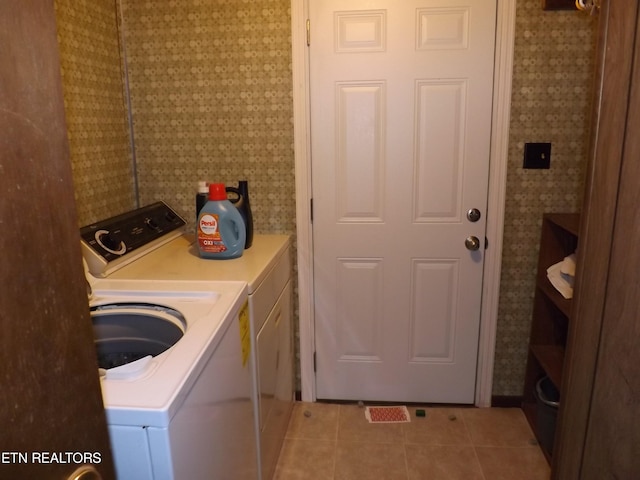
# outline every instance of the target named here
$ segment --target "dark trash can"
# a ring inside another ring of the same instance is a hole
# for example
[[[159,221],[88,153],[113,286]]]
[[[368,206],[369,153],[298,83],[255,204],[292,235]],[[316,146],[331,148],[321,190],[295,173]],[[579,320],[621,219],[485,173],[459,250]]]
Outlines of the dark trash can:
[[[553,449],[557,415],[560,397],[559,392],[548,377],[543,377],[536,383],[535,394],[537,405],[536,425],[538,437],[541,445],[548,453],[552,453]]]

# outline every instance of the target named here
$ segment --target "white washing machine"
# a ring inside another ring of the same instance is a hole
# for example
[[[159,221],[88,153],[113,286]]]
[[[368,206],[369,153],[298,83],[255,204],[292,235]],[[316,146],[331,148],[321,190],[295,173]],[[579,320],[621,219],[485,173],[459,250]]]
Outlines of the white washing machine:
[[[250,344],[245,344],[245,354],[249,359],[253,384],[253,416],[256,439],[254,450],[257,454],[258,473],[255,478],[268,480],[272,478],[293,407],[294,393],[291,267],[290,237],[286,235],[255,235],[252,247],[244,251],[242,257],[230,260],[206,260],[199,257],[193,236],[174,232],[153,240],[151,251],[139,252],[134,248],[122,258],[122,238],[132,231],[134,245],[137,230],[155,229],[167,219],[176,214],[163,204],[155,204],[141,215],[137,210],[129,215],[142,218],[142,222],[126,220],[121,228],[97,225],[90,230],[101,234],[91,236],[85,231],[83,249],[93,275],[104,276],[113,281],[191,281],[246,282],[248,295]],[[107,261],[94,255],[92,249],[104,247],[105,242],[112,258]],[[95,236],[102,238],[99,243]]]
[[[118,480],[203,479],[254,480],[259,476],[254,411],[254,383],[248,346],[250,342],[247,290],[246,282],[134,280],[111,279],[107,276],[179,234],[184,222],[164,205],[160,204],[135,214],[127,214],[81,229],[84,256],[88,264],[102,269],[98,278],[87,272],[88,291],[101,376],[102,392]]]

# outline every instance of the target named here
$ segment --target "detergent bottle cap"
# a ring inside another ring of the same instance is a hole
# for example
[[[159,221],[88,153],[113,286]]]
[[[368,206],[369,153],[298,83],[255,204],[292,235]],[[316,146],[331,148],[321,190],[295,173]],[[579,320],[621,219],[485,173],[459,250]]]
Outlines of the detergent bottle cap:
[[[227,196],[226,189],[224,183],[213,183],[209,185],[209,200],[217,201],[222,200],[227,200]]]
[[[206,181],[198,181],[197,192],[199,193],[203,193],[207,194],[209,191],[208,185]]]

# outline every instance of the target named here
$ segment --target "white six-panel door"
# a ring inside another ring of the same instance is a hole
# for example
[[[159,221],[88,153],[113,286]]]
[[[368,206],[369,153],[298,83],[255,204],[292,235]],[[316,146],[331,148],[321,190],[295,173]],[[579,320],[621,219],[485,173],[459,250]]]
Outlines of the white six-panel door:
[[[473,403],[478,346],[490,144],[496,0],[310,0],[311,40],[310,61],[314,266],[316,341],[316,382],[317,398],[420,402]],[[480,249],[472,252],[464,243],[468,236],[480,238]],[[466,216],[472,207],[481,211],[481,219],[472,223]]]

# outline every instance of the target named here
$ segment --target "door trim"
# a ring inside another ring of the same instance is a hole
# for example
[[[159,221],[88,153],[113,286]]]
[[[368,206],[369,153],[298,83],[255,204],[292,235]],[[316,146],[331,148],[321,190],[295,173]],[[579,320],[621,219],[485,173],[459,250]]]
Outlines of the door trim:
[[[476,387],[475,405],[481,407],[490,406],[491,402],[500,282],[509,139],[509,131],[516,7],[512,0],[497,0],[496,51],[494,73],[494,90],[489,183],[487,213],[487,237],[490,245],[485,254]],[[303,401],[316,401],[314,362],[315,342],[313,296],[313,244],[311,214],[312,189],[311,185],[309,59],[309,51],[307,45],[307,25],[309,0],[291,0],[294,140],[296,202],[296,218],[299,318],[299,342],[301,385],[301,397]],[[309,34],[313,40],[313,30]]]

